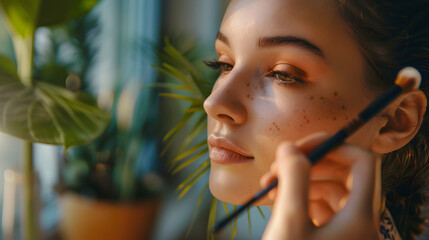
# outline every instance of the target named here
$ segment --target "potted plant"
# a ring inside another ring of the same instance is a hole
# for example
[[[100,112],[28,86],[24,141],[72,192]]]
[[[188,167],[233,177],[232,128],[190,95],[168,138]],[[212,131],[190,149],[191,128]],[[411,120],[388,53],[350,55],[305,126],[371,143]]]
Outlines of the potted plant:
[[[34,174],[32,154],[32,142],[60,145],[63,145],[67,150],[70,146],[83,144],[91,141],[104,131],[109,121],[109,115],[98,108],[94,99],[90,95],[79,91],[75,92],[33,78],[34,58],[34,40],[36,29],[43,26],[51,26],[61,24],[86,13],[96,4],[98,0],[67,0],[63,1],[47,0],[1,0],[0,5],[10,32],[15,52],[15,61],[6,57],[0,56],[0,116],[0,130],[25,141],[25,151],[23,161],[23,169],[25,177],[24,192],[24,210],[26,214],[24,227],[25,239],[38,239],[36,213],[33,205],[34,197],[33,178]]]
[[[130,131],[118,129],[117,120],[114,117],[108,130],[98,139],[90,144],[71,148],[65,156],[66,161],[63,180],[60,185],[61,199],[60,203],[63,216],[61,223],[62,233],[65,239],[77,239],[81,240],[100,239],[112,240],[119,239],[148,239],[152,232],[159,203],[157,196],[162,186],[162,180],[157,174],[138,171],[140,146],[144,140],[133,135]]]
[[[139,131],[135,129],[152,128],[144,116],[139,116],[133,113],[131,106],[135,105],[127,92],[127,86],[122,86],[122,81],[118,81],[112,92],[112,99],[108,99],[111,106],[108,110],[111,114],[110,123],[105,132],[96,139],[83,145],[70,147],[63,157],[60,181],[55,188],[60,193],[59,198],[61,218],[59,226],[63,239],[146,239],[152,229],[153,220],[158,204],[156,197],[161,181],[158,175],[144,169],[144,173],[138,169],[142,161],[141,155],[147,155],[141,150],[143,146],[149,145],[147,138],[155,138],[147,131]],[[72,21],[66,25],[45,30],[45,38],[43,50],[36,48],[35,57],[38,61],[35,67],[35,76],[56,85],[64,85],[64,81],[59,81],[55,79],[65,79],[68,74],[67,80],[82,79],[78,84],[69,83],[69,87],[75,91],[79,89],[88,89],[92,79],[88,73],[88,68],[95,58],[99,28],[97,17],[91,14]],[[64,45],[74,54],[69,54],[68,58],[58,58]]]
[[[158,196],[162,188],[163,180],[151,167],[142,169],[141,162],[147,160],[141,157],[147,153],[141,147],[147,143],[147,138],[155,138],[146,133],[136,134],[129,122],[121,119],[125,113],[114,114],[107,130],[96,140],[88,144],[71,148],[65,156],[64,173],[58,188],[61,194],[60,201],[63,218],[61,222],[61,230],[65,239],[75,239],[84,240],[101,239],[110,240],[123,239],[136,240],[149,239],[155,223],[155,219],[160,202]],[[112,112],[116,112],[120,108],[126,108],[122,104],[131,105],[127,98],[127,92],[118,87],[115,92]],[[133,117],[134,121],[138,124],[144,123],[144,117]]]

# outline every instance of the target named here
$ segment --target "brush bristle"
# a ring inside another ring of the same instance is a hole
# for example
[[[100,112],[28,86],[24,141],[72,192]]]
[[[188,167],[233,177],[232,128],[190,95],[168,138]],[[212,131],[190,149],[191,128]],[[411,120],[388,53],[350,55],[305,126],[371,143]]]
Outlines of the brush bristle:
[[[401,87],[403,91],[403,92],[407,92],[418,89],[420,85],[421,81],[421,76],[418,70],[412,67],[406,67],[402,69],[401,69],[397,76],[396,81],[395,79],[395,84]]]

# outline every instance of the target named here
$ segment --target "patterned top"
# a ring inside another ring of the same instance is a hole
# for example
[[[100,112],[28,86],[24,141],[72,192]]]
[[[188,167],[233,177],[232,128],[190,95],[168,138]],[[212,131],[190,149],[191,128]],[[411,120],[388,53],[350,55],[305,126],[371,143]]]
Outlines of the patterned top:
[[[381,218],[380,223],[380,227],[378,233],[378,240],[402,240],[402,239],[397,229],[393,220],[393,218],[388,210],[386,209],[382,215]]]

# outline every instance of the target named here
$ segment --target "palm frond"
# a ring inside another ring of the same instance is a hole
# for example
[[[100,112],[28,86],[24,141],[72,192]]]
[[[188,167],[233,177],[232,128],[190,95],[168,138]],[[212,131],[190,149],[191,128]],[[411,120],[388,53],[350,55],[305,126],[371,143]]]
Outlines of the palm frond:
[[[215,198],[213,198],[210,209],[210,211],[208,223],[207,235],[207,239],[212,240],[214,240],[214,234],[212,230],[214,226],[215,223],[216,213],[217,199]]]
[[[251,227],[251,220],[250,211],[250,207],[249,207],[246,209],[247,213],[248,220],[249,232],[249,236],[253,235],[252,234]]]
[[[191,90],[188,86],[179,84],[169,83],[152,83],[154,84],[149,84],[142,87],[145,88],[163,88],[171,90],[183,90],[191,92]]]
[[[235,238],[237,234],[237,217],[238,219],[237,215],[234,219],[234,226],[231,234],[231,238],[234,239],[235,239]],[[237,209],[237,205],[234,205],[234,213],[236,213]]]
[[[194,162],[202,156],[207,153],[208,149],[207,147],[203,149],[193,157],[187,160],[178,166],[173,170],[172,174],[174,174],[182,170],[186,167],[193,163]]]
[[[181,199],[194,185],[196,181],[200,178],[206,173],[207,173],[210,168],[210,165],[208,165],[191,180],[190,181],[183,189],[181,193],[179,194],[178,199]]]
[[[201,99],[196,98],[192,97],[190,97],[178,94],[168,93],[161,93],[158,95],[162,96],[176,99],[181,100],[188,101],[193,103],[197,103],[201,102]]]
[[[172,163],[175,163],[191,155],[197,151],[199,149],[205,146],[207,146],[207,140],[204,140],[189,149],[185,151],[179,155],[174,159],[173,158]]]
[[[182,128],[188,121],[192,116],[192,114],[185,114],[176,126],[174,127],[164,136],[163,141],[165,141],[171,137],[175,134],[182,129]]]
[[[181,182],[177,188],[177,190],[179,190],[186,186],[191,180],[192,179],[204,168],[209,165],[210,161],[208,160],[206,160],[197,167],[185,180]]]
[[[190,108],[183,110],[183,112],[188,113],[196,112],[200,112],[204,111],[204,108],[200,107],[192,107],[194,108]]]
[[[203,197],[205,193],[209,186],[209,184],[208,182],[201,192],[199,197],[198,200],[196,208],[190,225],[189,225],[185,238],[188,238],[191,230],[198,214],[199,209],[201,205]]]
[[[260,214],[265,221],[266,219],[266,218],[263,212],[262,213],[262,208],[261,210],[260,206],[257,206],[257,208]]]

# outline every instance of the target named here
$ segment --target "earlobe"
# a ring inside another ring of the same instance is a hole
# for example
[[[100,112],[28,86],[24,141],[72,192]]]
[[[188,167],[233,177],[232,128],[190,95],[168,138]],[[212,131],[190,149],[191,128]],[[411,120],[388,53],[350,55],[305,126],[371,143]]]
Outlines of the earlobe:
[[[388,111],[384,116],[387,120],[385,125],[381,127],[371,146],[371,150],[377,153],[386,153],[394,151],[406,145],[416,134],[421,126],[426,109],[427,103],[427,99],[424,93],[420,90],[416,90],[405,94],[405,95],[399,98],[396,104],[392,104]]]

